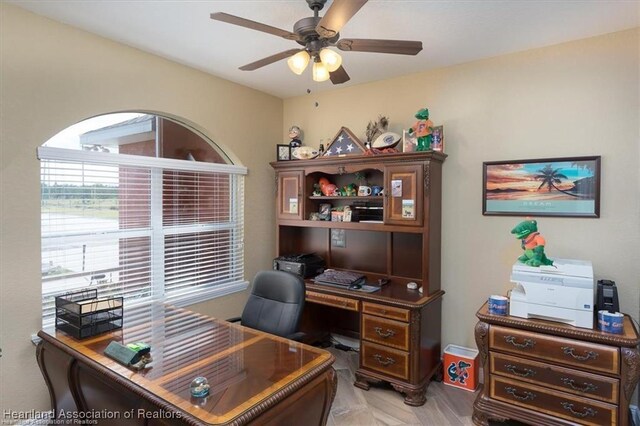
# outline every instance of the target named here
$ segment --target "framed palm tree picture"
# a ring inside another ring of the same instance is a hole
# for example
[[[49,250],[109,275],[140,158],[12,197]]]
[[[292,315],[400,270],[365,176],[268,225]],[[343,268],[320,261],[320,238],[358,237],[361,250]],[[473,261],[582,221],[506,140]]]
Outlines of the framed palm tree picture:
[[[483,215],[584,217],[597,218],[600,214],[600,156],[583,157],[483,162]]]

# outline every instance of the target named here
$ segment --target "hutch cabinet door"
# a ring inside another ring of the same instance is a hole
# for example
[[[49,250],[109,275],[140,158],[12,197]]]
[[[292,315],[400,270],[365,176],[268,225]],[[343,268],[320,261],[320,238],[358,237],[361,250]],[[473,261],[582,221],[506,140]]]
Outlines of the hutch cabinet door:
[[[302,186],[304,175],[304,171],[284,171],[278,173],[277,186],[277,197],[278,209],[277,213],[279,219],[296,219],[303,220]]]
[[[423,190],[422,182],[423,178],[423,165],[420,163],[407,165],[387,166],[384,171],[385,181],[384,187],[385,189],[384,224],[388,224],[422,226]]]

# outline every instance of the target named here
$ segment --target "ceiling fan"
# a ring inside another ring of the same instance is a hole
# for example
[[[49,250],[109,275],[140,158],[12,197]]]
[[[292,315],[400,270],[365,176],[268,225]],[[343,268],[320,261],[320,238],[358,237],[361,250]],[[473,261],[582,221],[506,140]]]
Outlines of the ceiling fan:
[[[350,80],[349,76],[342,65],[342,58],[338,53],[328,48],[334,46],[343,51],[353,51],[398,54],[415,55],[422,50],[422,42],[418,41],[367,39],[340,39],[339,31],[359,10],[369,0],[334,0],[323,17],[319,17],[319,12],[324,6],[327,0],[306,0],[309,6],[314,11],[314,16],[301,19],[294,24],[292,32],[254,21],[221,12],[210,14],[211,19],[224,22],[275,35],[286,39],[295,41],[305,47],[297,49],[290,49],[261,59],[238,68],[244,71],[252,71],[283,59],[288,58],[289,68],[295,73],[299,75],[305,70],[309,62],[313,59],[313,80],[318,81],[325,81],[331,78],[332,84],[340,84]]]

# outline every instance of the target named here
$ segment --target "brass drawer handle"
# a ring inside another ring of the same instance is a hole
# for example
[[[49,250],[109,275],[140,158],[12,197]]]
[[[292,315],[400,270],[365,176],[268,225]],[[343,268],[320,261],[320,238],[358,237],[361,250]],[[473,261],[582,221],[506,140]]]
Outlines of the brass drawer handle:
[[[566,402],[562,402],[561,404],[564,409],[568,411],[573,415],[577,417],[583,418],[588,416],[593,417],[595,417],[598,412],[598,411],[590,407],[583,407],[585,411],[581,412],[575,411],[573,408],[574,405],[570,403]]]
[[[562,347],[563,352],[565,355],[569,355],[575,359],[579,361],[586,361],[590,359],[594,359],[595,360],[598,356],[599,354],[593,351],[585,351],[585,355],[581,356],[582,355],[578,355],[574,354],[575,348],[571,347]]]
[[[506,343],[508,343],[518,348],[523,349],[533,348],[536,342],[534,340],[526,338],[522,340],[525,343],[517,343],[516,341],[516,337],[512,336],[509,335],[504,337]]]
[[[386,359],[384,361],[382,356],[378,354],[374,354],[373,357],[378,363],[384,366],[395,364],[395,360],[389,357],[386,357]]]
[[[375,327],[374,329],[375,331],[380,337],[385,338],[393,337],[396,333],[394,330],[388,329],[383,334],[382,328],[380,327]]]
[[[566,385],[570,387],[574,390],[585,392],[587,392],[594,391],[598,389],[598,386],[591,383],[587,383],[585,382],[582,387],[578,386],[575,385],[575,380],[570,378],[561,378],[561,381]]]
[[[521,369],[523,370],[518,370],[516,366],[509,364],[507,364],[504,366],[506,370],[517,376],[522,377],[533,377],[536,373],[535,371],[527,368]]]
[[[517,389],[512,387],[505,387],[505,391],[516,399],[522,401],[533,400],[536,396],[536,394],[527,391],[523,392],[524,396],[517,394]]]

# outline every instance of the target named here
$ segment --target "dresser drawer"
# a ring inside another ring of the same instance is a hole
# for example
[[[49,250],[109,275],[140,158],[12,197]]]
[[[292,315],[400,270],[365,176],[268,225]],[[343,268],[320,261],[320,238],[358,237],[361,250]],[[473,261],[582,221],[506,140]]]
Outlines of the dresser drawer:
[[[363,302],[363,313],[365,313],[383,317],[402,321],[407,322],[409,321],[409,310],[383,305],[367,302]]]
[[[363,341],[361,347],[361,362],[363,367],[372,370],[403,379],[408,379],[409,373],[409,354],[404,352]]]
[[[491,326],[489,333],[489,349],[496,350],[542,359],[589,370],[605,372],[612,374],[619,374],[619,353],[617,348],[603,345],[547,335],[498,326]]]
[[[615,379],[542,363],[497,353],[490,352],[490,372],[515,379],[535,384],[539,384],[578,395],[585,396],[616,404],[618,403],[618,395],[619,381]]]
[[[491,374],[490,383],[490,397],[494,399],[572,421],[578,424],[599,426],[604,425],[617,425],[617,407],[609,404],[556,391],[520,381],[503,378]]]
[[[374,316],[362,314],[362,338],[366,340],[378,343],[403,350],[409,350],[409,324],[387,319],[379,318]]]
[[[306,291],[306,300],[310,302],[336,307],[357,312],[359,309],[359,301],[343,297],[319,293],[311,291]]]

